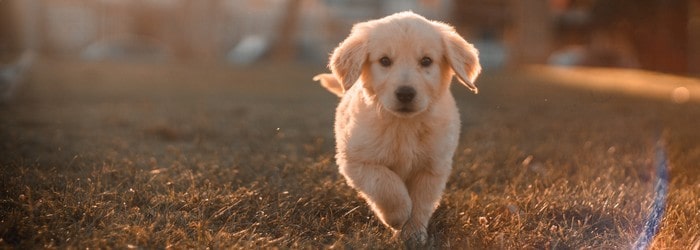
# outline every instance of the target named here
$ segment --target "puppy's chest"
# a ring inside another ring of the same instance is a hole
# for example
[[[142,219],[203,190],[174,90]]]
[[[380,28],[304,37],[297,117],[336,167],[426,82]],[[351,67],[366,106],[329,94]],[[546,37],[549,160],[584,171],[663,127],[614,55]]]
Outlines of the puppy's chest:
[[[429,167],[431,163],[429,157],[431,154],[434,132],[428,126],[422,125],[406,125],[400,124],[393,126],[388,126],[381,129],[371,129],[363,131],[363,136],[356,137],[351,144],[351,150],[360,155],[366,156],[368,161],[387,166],[401,176],[407,175],[411,172],[420,168]]]

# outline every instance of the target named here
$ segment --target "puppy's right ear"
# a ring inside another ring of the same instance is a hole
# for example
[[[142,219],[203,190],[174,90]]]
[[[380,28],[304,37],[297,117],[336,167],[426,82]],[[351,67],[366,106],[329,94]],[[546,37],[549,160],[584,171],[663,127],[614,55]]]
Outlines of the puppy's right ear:
[[[334,51],[330,58],[329,67],[338,80],[339,79],[342,84],[343,90],[346,91],[360,78],[362,72],[362,68],[367,58],[367,33],[363,22],[354,26],[350,34]]]

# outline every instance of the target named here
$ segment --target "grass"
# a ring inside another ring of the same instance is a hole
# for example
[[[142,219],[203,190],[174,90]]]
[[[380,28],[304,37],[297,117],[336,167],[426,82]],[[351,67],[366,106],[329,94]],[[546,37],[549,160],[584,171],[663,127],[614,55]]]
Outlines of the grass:
[[[404,245],[390,240],[391,234],[337,172],[334,162],[333,113],[338,100],[309,79],[325,69],[316,66],[264,64],[246,69],[215,65],[168,65],[72,62],[43,60],[39,62],[14,102],[0,107],[0,247],[5,248],[206,248],[400,248]],[[429,248],[552,248],[629,248],[642,231],[655,193],[654,146],[660,139],[668,150],[671,180],[665,217],[651,247],[661,249],[700,245],[700,167],[700,133],[696,132],[700,119],[700,104],[693,99],[680,105],[656,95],[582,87],[571,78],[559,71],[515,70],[484,73],[479,80],[480,95],[473,95],[456,84],[453,89],[462,115],[462,134],[453,169],[442,203],[431,219]],[[629,77],[630,71],[606,71],[597,76],[615,82],[616,77]],[[655,84],[666,79],[673,86],[675,77],[654,76]],[[643,89],[645,77],[639,77],[638,87]],[[683,84],[694,84],[698,81],[685,79]]]

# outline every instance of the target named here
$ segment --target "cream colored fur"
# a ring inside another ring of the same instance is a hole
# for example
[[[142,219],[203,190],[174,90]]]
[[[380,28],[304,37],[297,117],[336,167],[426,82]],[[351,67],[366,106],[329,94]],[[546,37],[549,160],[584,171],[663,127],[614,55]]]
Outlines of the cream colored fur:
[[[453,75],[470,90],[478,92],[473,82],[481,70],[476,49],[457,34],[453,28],[446,24],[429,20],[411,12],[402,12],[379,19],[356,24],[347,38],[336,48],[331,56],[329,66],[334,74],[322,74],[315,77],[331,92],[341,97],[335,116],[336,159],[339,169],[349,185],[358,190],[382,222],[393,230],[396,236],[424,243],[427,238],[427,228],[430,217],[438,205],[451,169],[453,155],[458,144],[460,129],[459,114],[449,87]],[[402,86],[415,90],[415,95],[410,102],[399,101],[397,92]],[[427,56],[433,62],[427,66],[421,64]],[[383,56],[390,61],[390,65],[382,65]]]

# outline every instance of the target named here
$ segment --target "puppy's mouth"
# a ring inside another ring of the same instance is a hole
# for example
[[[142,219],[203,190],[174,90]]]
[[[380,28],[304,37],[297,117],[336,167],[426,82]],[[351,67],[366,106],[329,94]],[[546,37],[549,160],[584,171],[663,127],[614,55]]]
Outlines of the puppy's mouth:
[[[400,107],[394,111],[398,112],[396,113],[406,114],[410,114],[416,111],[413,108],[409,107]]]
[[[419,113],[417,109],[410,105],[402,105],[392,109],[392,110],[395,115],[401,117],[411,117]]]

